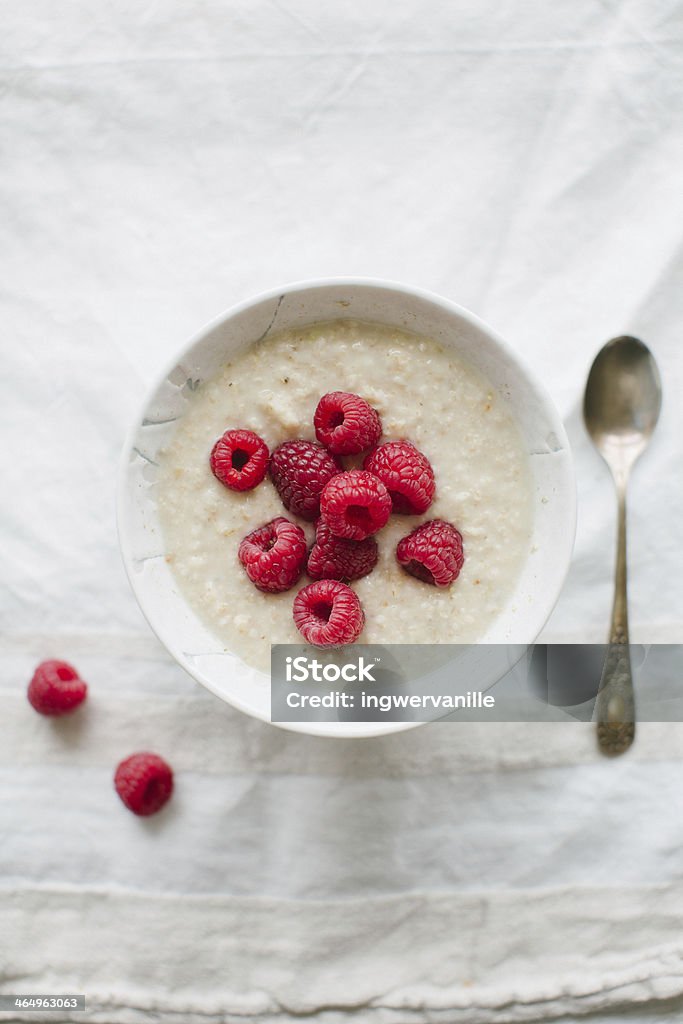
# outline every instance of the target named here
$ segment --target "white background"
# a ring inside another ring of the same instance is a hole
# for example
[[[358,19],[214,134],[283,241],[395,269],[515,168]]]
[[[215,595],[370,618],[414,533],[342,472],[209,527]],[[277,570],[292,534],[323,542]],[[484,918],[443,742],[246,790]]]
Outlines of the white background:
[[[290,280],[333,275],[380,276],[436,290],[478,313],[513,344],[546,384],[564,416],[576,456],[580,504],[575,563],[546,637],[602,641],[610,609],[615,510],[609,479],[580,424],[581,391],[594,353],[607,338],[627,331],[643,338],[657,354],[666,391],[660,428],[633,481],[630,527],[631,613],[634,639],[680,641],[683,625],[681,296],[683,13],[676,0],[459,1],[451,4],[184,1],[0,3],[0,221],[3,372],[1,379],[3,576],[0,696],[0,991],[84,991],[94,1020],[284,1020],[301,1012],[330,1024],[352,1007],[364,1022],[541,1020],[643,1002],[653,1020],[683,994],[679,909],[683,908],[682,735],[677,726],[642,728],[636,750],[617,764],[598,761],[588,728],[435,727],[385,741],[324,743],[246,720],[197,688],[166,656],[149,633],[129,591],[115,546],[114,483],[122,437],[150,385],[191,333],[232,303]],[[144,824],[125,813],[110,788],[117,760],[145,746],[169,756],[179,776],[173,806]],[[46,655],[73,659],[91,685],[90,705],[71,721],[49,722],[33,715],[23,696],[33,665]]]

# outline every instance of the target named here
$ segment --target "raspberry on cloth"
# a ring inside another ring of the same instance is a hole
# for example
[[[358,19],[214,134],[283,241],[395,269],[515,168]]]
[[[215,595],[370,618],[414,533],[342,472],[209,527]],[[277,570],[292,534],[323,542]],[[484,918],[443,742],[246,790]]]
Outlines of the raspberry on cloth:
[[[132,755],[120,762],[116,770],[114,780],[115,789],[125,806],[138,816],[149,816],[158,812],[165,805],[172,795],[174,782],[172,769],[165,760],[155,753],[140,752]]]
[[[80,678],[76,669],[64,661],[52,659],[40,663],[36,668],[28,688],[28,698],[33,708],[41,714],[55,717],[70,713],[85,700],[87,693],[87,684]]]

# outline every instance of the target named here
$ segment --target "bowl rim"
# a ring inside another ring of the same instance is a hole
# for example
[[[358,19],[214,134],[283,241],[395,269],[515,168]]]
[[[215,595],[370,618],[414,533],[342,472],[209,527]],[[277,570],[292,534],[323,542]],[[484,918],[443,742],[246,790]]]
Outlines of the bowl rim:
[[[571,563],[577,523],[577,487],[571,448],[563,421],[546,387],[529,368],[524,358],[484,320],[456,302],[430,290],[389,279],[344,275],[292,281],[257,293],[228,307],[207,322],[179,347],[164,368],[146,388],[124,440],[118,467],[116,489],[116,523],[118,543],[126,575],[136,601],[150,629],[174,660],[194,679],[220,699],[246,714],[274,726],[298,733],[342,739],[376,737],[407,731],[427,723],[422,722],[354,723],[352,733],[336,727],[343,723],[277,723],[235,696],[228,697],[174,646],[172,638],[160,622],[153,622],[149,603],[139,592],[133,567],[132,546],[125,513],[130,454],[152,398],[185,356],[221,325],[250,308],[297,292],[322,290],[331,287],[378,289],[416,298],[435,305],[449,315],[460,319],[486,335],[508,361],[520,371],[535,392],[552,427],[568,456],[564,461],[563,481],[569,504],[565,509],[567,529],[563,531],[554,557],[558,568],[554,593],[532,623],[533,643],[541,632],[557,603]]]

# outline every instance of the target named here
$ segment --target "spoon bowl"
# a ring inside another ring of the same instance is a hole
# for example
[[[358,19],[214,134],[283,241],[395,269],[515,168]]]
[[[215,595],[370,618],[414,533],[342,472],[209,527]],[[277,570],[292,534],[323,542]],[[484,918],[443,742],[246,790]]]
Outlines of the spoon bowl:
[[[661,380],[655,360],[647,346],[637,338],[623,335],[607,343],[596,356],[589,373],[584,400],[584,421],[594,444],[614,473],[615,469],[622,473],[629,469],[648,444],[657,423],[661,407]]]

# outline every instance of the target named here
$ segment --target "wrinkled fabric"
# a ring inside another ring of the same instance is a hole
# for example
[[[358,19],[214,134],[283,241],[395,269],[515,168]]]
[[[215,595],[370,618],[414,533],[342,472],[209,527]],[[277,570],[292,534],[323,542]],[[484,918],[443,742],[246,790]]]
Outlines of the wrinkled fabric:
[[[581,425],[581,392],[594,353],[609,336],[632,332],[653,347],[665,382],[661,422],[630,487],[630,623],[635,642],[680,641],[683,625],[681,330],[683,13],[675,0],[581,0],[551,4],[465,0],[426,8],[413,0],[318,5],[308,0],[169,0],[164,4],[28,1],[0,6],[0,225],[3,352],[0,399],[3,463],[0,718],[0,992],[85,992],[84,1022],[312,1021],[399,1024],[604,1019],[613,1009],[645,1024],[683,1006],[683,822],[680,812],[683,728],[644,724],[632,753],[615,763],[598,760],[590,724],[436,725],[380,740],[330,741],[283,732],[225,707],[185,676],[153,639],[130,593],[117,550],[114,499],[118,452],[146,392],[200,325],[237,300],[292,280],[353,274],[392,279],[434,290],[475,311],[507,339],[548,388],[564,417],[576,459],[580,515],[573,568],[543,638],[601,642],[611,606],[615,509],[610,480]],[[164,814],[144,822],[130,816],[111,789],[115,763],[144,747],[168,755],[177,772],[177,792]],[[48,655],[74,661],[90,684],[89,704],[73,719],[52,722],[34,715],[23,695],[34,664]]]

